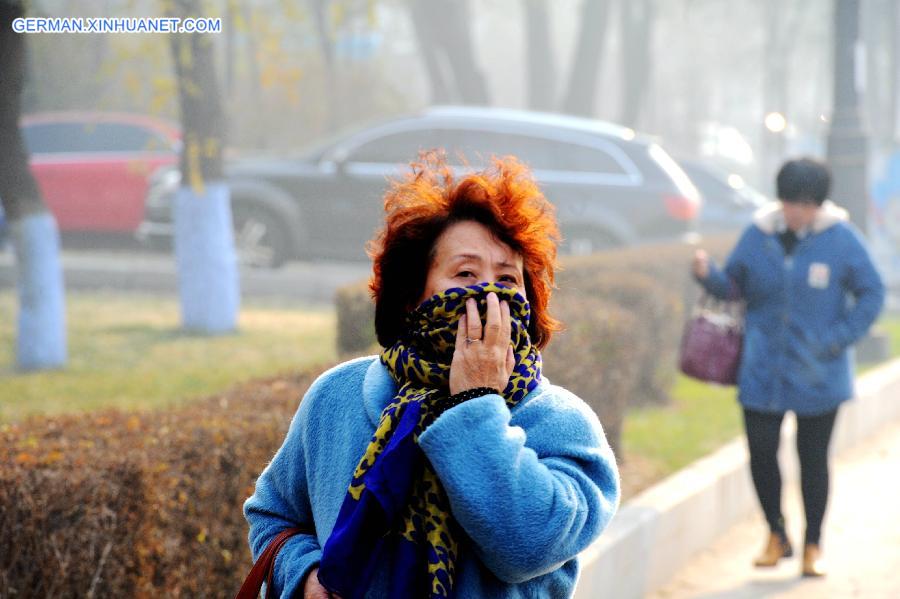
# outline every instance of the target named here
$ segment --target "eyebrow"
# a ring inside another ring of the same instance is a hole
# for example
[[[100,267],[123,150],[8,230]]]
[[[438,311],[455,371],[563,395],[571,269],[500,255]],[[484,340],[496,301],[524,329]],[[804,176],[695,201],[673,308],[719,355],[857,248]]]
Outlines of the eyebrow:
[[[452,257],[450,261],[467,260],[471,260],[479,262],[484,262],[480,255],[473,254],[459,254]],[[505,261],[495,263],[495,267],[496,266],[507,268],[511,268],[515,269],[519,272],[519,268],[516,264]]]

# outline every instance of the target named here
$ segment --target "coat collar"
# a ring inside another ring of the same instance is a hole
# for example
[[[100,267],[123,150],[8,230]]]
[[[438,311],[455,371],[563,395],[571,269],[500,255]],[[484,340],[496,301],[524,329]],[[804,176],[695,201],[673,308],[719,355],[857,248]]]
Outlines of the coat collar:
[[[782,206],[780,202],[769,202],[754,213],[753,223],[766,234],[774,234],[785,229],[784,215]],[[848,212],[830,200],[826,200],[820,207],[808,233],[819,233],[840,222],[845,222],[849,220]]]
[[[364,378],[363,387],[363,400],[367,414],[373,424],[377,425],[380,420],[382,411],[397,393],[398,385],[391,376],[386,366],[382,363],[378,356],[373,356]]]

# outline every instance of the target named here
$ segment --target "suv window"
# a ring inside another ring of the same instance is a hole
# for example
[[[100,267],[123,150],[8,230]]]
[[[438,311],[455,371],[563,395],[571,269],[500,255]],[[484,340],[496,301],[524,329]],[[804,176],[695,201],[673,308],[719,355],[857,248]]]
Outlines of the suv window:
[[[347,161],[369,163],[407,163],[416,158],[420,151],[435,148],[433,133],[429,130],[417,130],[389,134],[369,141],[352,150]]]
[[[599,148],[532,136],[511,133],[473,130],[442,130],[437,132],[436,140],[437,145],[447,150],[449,163],[459,166],[462,162],[460,154],[474,166],[484,164],[493,156],[515,155],[535,170],[575,171],[579,172],[624,174],[625,171],[619,161],[607,152]]]
[[[533,168],[542,168],[537,166],[545,162],[540,144],[527,144],[528,137],[488,131],[459,129],[444,129],[436,132],[436,145],[446,150],[448,161],[451,165],[462,166],[467,163],[474,167],[480,167],[487,164],[493,156],[499,156],[514,155]]]
[[[625,174],[626,171],[620,161],[603,149],[575,144],[559,143],[559,151],[556,155],[559,159],[565,161],[565,166],[559,167],[565,170],[583,172],[594,172],[608,174]]]

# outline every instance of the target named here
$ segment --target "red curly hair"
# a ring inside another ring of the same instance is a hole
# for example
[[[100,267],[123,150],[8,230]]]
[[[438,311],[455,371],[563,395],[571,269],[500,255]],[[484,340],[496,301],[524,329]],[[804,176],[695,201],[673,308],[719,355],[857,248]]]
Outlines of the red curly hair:
[[[514,157],[494,158],[491,167],[455,180],[443,152],[433,151],[421,155],[419,160],[411,163],[412,172],[402,179],[393,181],[384,198],[386,217],[384,227],[369,245],[369,254],[373,260],[373,274],[369,286],[375,302],[375,328],[379,343],[385,347],[392,345],[401,334],[407,312],[416,306],[423,292],[438,238],[452,223],[470,220],[483,224],[523,258],[525,288],[532,312],[529,332],[534,344],[542,350],[560,325],[547,311],[554,280],[559,233],[553,205],[544,197],[528,168]]]

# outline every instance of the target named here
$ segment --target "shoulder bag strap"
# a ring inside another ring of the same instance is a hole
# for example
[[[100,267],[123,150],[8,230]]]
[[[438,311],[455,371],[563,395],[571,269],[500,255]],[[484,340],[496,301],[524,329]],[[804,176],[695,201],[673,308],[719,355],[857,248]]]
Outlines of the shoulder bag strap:
[[[307,528],[286,528],[272,540],[256,561],[237,594],[235,599],[257,599],[264,581],[267,586],[267,595],[269,594],[276,556],[281,548],[289,539],[297,534],[304,533],[311,534]]]

